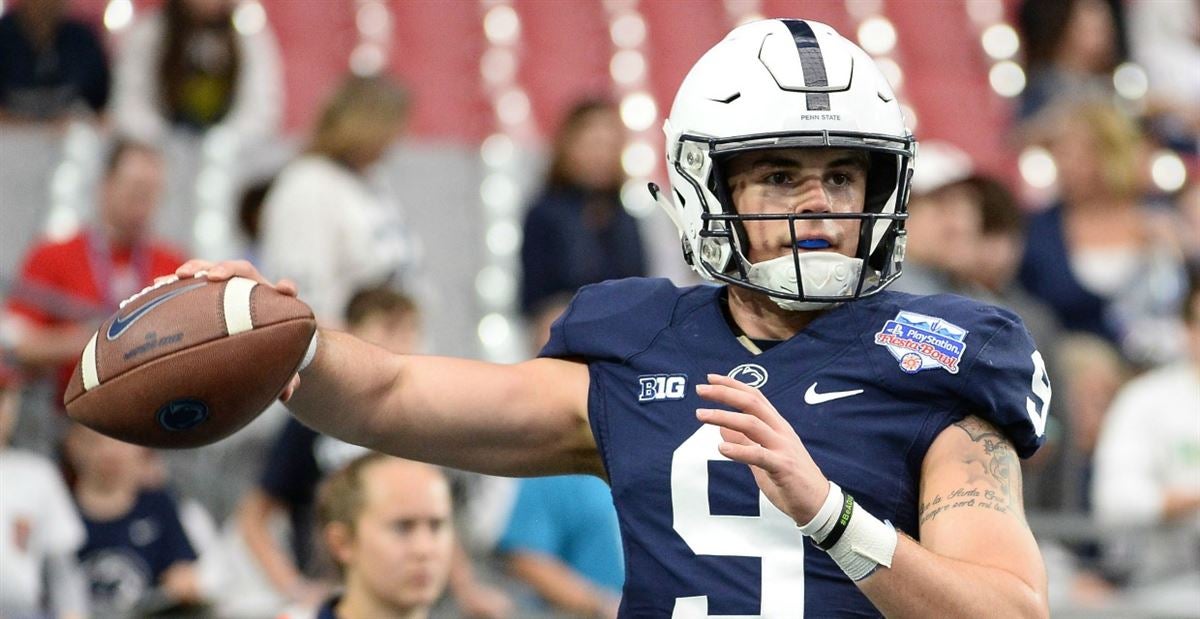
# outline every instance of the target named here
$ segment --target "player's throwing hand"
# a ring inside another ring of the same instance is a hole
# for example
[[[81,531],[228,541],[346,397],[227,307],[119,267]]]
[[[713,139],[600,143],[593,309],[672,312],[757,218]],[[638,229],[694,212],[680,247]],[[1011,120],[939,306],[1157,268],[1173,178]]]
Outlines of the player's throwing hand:
[[[702,408],[695,413],[700,421],[720,427],[724,442],[719,445],[719,452],[732,460],[749,465],[759,487],[773,504],[801,525],[809,522],[821,507],[829,491],[829,482],[816,464],[792,427],[758,389],[724,375],[708,374],[709,384],[698,385],[697,390],[701,397],[736,409],[740,412]]]

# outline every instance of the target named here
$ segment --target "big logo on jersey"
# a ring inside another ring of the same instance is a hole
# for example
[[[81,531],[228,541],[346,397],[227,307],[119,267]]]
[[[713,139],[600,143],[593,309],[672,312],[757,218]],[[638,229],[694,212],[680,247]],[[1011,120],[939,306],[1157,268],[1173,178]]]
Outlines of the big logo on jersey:
[[[875,343],[886,348],[899,362],[901,370],[910,374],[929,369],[941,368],[953,374],[958,374],[959,364],[965,351],[965,338],[969,331],[940,318],[901,310],[894,319],[888,321],[874,339]]]
[[[639,391],[638,402],[644,402],[685,399],[687,375],[680,374],[656,374],[639,376]]]

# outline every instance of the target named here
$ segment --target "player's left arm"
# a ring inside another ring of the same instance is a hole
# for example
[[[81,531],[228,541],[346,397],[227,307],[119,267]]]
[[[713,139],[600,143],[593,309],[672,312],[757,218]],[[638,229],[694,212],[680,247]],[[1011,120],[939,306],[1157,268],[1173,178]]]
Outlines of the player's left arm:
[[[971,416],[946,428],[933,442],[922,463],[920,521],[921,543],[892,531],[890,527],[852,503],[836,500],[837,510],[828,513],[826,498],[843,496],[835,492],[791,426],[758,390],[723,376],[709,375],[710,384],[698,387],[700,396],[739,411],[699,409],[696,416],[703,422],[720,426],[724,441],[717,448],[726,457],[749,465],[759,486],[771,502],[803,526],[819,520],[829,522],[815,533],[831,545],[830,553],[867,596],[887,617],[1047,617],[1046,578],[1040,553],[1024,519],[1019,462],[1011,443],[987,422]],[[835,524],[839,510],[845,517],[840,527]]]
[[[922,468],[919,516],[921,542],[900,534],[890,568],[880,568],[857,585],[887,617],[964,616],[1048,617],[1046,574],[1040,552],[1024,517],[1020,464],[1011,442],[989,423],[972,415],[948,427],[935,440],[926,455]]]

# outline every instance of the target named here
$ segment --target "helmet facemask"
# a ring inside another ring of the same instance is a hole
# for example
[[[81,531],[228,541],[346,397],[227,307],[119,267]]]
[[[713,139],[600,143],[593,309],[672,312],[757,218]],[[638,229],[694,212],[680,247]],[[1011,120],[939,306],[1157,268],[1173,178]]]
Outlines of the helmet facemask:
[[[675,171],[694,185],[702,203],[698,250],[692,258],[695,267],[713,279],[766,294],[784,309],[799,311],[814,310],[876,293],[899,276],[904,246],[903,220],[907,217],[903,206],[907,191],[912,142],[909,138],[898,140],[891,136],[838,135],[827,131],[817,135],[795,134],[759,135],[725,139],[681,136],[681,156],[676,159]],[[835,148],[867,153],[868,165],[863,211],[847,213],[798,213],[742,214],[735,209],[726,177],[730,157],[753,151],[793,148]],[[857,252],[853,257],[833,251],[813,251],[801,249],[795,225],[804,220],[859,220]],[[791,254],[752,264],[745,223],[751,221],[787,221],[791,239]],[[705,157],[692,156],[693,163],[702,159],[709,163],[701,169],[685,169],[689,154],[703,152]]]

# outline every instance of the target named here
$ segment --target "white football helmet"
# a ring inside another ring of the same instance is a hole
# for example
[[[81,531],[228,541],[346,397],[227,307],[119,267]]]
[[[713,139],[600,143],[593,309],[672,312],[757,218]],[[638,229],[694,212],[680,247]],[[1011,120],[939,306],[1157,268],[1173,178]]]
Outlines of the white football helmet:
[[[703,277],[764,292],[785,309],[810,310],[876,293],[899,276],[904,255],[903,220],[916,144],[905,124],[895,95],[869,55],[826,25],[811,21],[778,19],[754,22],[734,29],[695,64],[679,89],[664,129],[671,197],[652,186],[651,191],[679,229],[686,261]],[[722,165],[731,154],[754,150],[800,147],[862,149],[870,159],[864,212],[852,214],[806,213],[755,215],[754,219],[798,220],[820,218],[861,219],[858,256],[852,258],[834,252],[800,251],[793,242],[793,255],[751,265],[742,220],[728,196]]]

